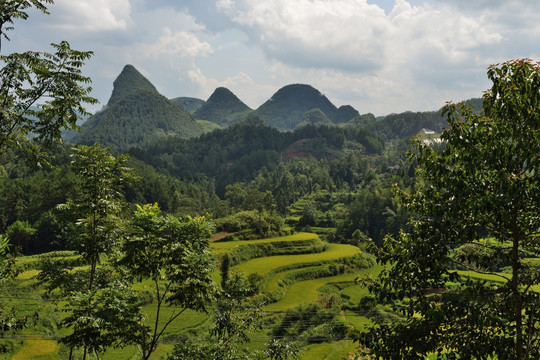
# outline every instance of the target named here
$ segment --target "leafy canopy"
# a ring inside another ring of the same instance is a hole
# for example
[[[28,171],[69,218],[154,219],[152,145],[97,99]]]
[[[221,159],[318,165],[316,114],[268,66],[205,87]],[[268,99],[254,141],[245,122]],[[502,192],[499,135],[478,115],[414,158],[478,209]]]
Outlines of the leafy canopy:
[[[97,100],[89,95],[92,89],[86,85],[91,82],[90,78],[83,75],[81,69],[86,61],[94,54],[90,51],[78,51],[71,48],[68,42],[63,41],[58,44],[51,44],[53,53],[30,51],[6,55],[0,54],[0,62],[2,66],[0,70],[0,155],[12,146],[28,148],[29,142],[26,136],[31,135],[46,144],[61,140],[61,129],[77,129],[76,121],[83,115],[88,114],[82,103],[96,104]],[[48,15],[46,4],[52,4],[53,0],[2,0],[0,10],[0,46],[2,38],[8,40],[7,32],[13,29],[13,19],[28,19],[27,9],[34,7]],[[35,145],[30,147],[34,153],[39,153],[39,148]]]
[[[493,86],[483,96],[483,112],[477,113],[465,105],[448,104],[443,110],[450,126],[440,136],[447,145],[438,152],[420,139],[414,141],[415,151],[410,153],[410,159],[418,164],[419,186],[411,193],[400,193],[405,206],[417,214],[412,223],[414,230],[411,234],[402,232],[398,238],[386,237],[381,248],[376,249],[380,263],[391,264],[370,287],[379,300],[393,302],[395,307],[404,314],[405,320],[389,324],[377,324],[366,334],[360,336],[361,343],[382,358],[423,358],[430,352],[442,359],[469,358],[485,359],[494,354],[500,359],[536,359],[540,357],[539,323],[540,313],[540,294],[532,289],[540,283],[540,271],[531,259],[540,256],[540,168],[540,64],[524,58],[492,66],[487,71]],[[489,275],[498,281],[480,281]]]

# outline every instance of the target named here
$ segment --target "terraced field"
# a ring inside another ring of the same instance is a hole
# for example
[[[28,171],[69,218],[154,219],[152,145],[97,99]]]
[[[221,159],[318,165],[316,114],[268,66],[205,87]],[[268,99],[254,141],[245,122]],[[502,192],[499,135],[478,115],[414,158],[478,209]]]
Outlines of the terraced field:
[[[324,288],[340,283],[342,298],[357,302],[366,290],[354,282],[359,272],[347,272],[343,264],[357,257],[365,256],[358,247],[340,244],[327,244],[321,241],[317,235],[312,233],[299,233],[293,235],[268,239],[241,241],[218,241],[211,244],[212,251],[218,258],[226,253],[234,256],[237,262],[234,268],[246,274],[257,273],[263,276],[265,283],[262,293],[272,295],[273,302],[268,302],[264,309],[271,317],[302,304],[314,303],[318,301]],[[66,331],[53,326],[51,330],[34,330],[27,332],[34,337],[24,341],[17,347],[13,357],[23,359],[25,354],[36,354],[29,358],[58,359],[64,357],[56,340]],[[32,287],[34,277],[38,272],[36,268],[40,257],[22,257],[19,262],[26,270],[18,275],[16,283],[19,293],[34,300],[27,305],[29,310],[37,310],[45,314],[54,313],[54,306],[51,302],[39,301],[41,290]],[[208,326],[209,315],[188,311],[171,324],[164,335],[164,343],[160,345],[152,359],[159,359],[172,349],[172,342],[186,331]],[[350,341],[338,341],[330,343],[313,344],[303,350],[301,359],[340,359],[355,347]],[[138,355],[137,349],[132,346],[119,349],[112,349],[103,354],[102,359],[135,359]],[[362,326],[368,322],[352,312],[342,312],[339,317],[353,326]],[[258,340],[253,342],[249,348],[260,346],[271,337],[266,329],[255,335]],[[155,304],[144,305],[143,310],[147,315],[147,323],[155,322]],[[134,284],[136,291],[153,291],[151,282],[146,281]],[[173,309],[165,307],[162,314],[164,320]],[[373,272],[374,267],[360,271],[360,274]],[[216,268],[214,279],[219,282],[219,273]],[[63,258],[75,259],[73,255],[66,253]],[[62,315],[57,313],[55,322],[59,321]]]
[[[278,301],[266,304],[263,309],[270,314],[282,313],[299,305],[303,305],[317,302],[322,294],[321,290],[327,286],[338,282],[343,289],[340,293],[351,302],[357,302],[367,291],[363,286],[354,282],[357,278],[368,274],[375,275],[381,270],[377,265],[363,270],[335,275],[325,274],[324,270],[328,268],[329,264],[338,264],[343,260],[363,254],[359,248],[351,245],[337,244],[328,244],[325,251],[318,253],[266,256],[248,260],[235,266],[235,269],[239,270],[246,274],[257,273],[263,276],[266,280],[265,293],[269,294],[282,292],[282,296]],[[330,343],[313,344],[303,350],[302,359],[341,359],[354,349],[354,344],[349,341],[344,340]],[[318,236],[310,233],[301,233],[295,235],[272,239],[216,243],[211,245],[217,253],[222,254],[242,246],[266,243],[280,243],[304,241],[311,241]],[[350,311],[341,313],[342,319],[352,326],[362,328],[371,322],[368,319]],[[294,280],[308,273],[323,275],[323,276],[305,280]]]
[[[360,248],[351,245],[335,244],[330,244],[327,250],[321,253],[313,254],[287,255],[275,256],[253,259],[239,265],[238,268],[247,274],[252,273],[257,273],[264,275],[273,270],[280,268],[284,268],[293,265],[299,266],[303,265],[321,263],[319,262],[336,260],[349,257],[360,253]]]

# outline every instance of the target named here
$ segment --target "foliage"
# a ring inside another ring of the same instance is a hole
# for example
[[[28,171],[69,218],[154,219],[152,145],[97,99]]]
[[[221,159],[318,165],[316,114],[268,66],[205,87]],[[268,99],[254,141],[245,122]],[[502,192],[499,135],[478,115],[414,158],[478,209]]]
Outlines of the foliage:
[[[8,227],[17,221],[26,222],[33,228],[37,230],[26,248],[21,249],[23,254],[32,254],[55,250],[74,248],[77,242],[73,240],[75,221],[78,216],[57,209],[57,204],[64,204],[77,197],[79,177],[70,163],[73,158],[74,150],[65,146],[58,146],[44,150],[45,156],[51,159],[52,168],[40,168],[8,156],[9,165],[4,166],[8,175],[0,180],[0,233],[5,233]],[[220,201],[215,192],[213,181],[203,176],[187,181],[182,181],[169,175],[157,173],[151,166],[135,159],[129,159],[125,165],[133,169],[138,181],[125,183],[122,187],[127,202],[140,204],[157,202],[164,211],[179,216],[212,213],[217,215],[221,212]]]
[[[358,111],[351,106],[349,105],[343,105],[345,106],[340,106],[337,110],[336,115],[334,119],[332,119],[334,124],[346,123],[360,115]]]
[[[132,65],[124,65],[124,67],[119,75],[115,80],[113,84],[113,91],[107,105],[109,106],[122,101],[122,99],[131,94],[138,91],[144,91],[152,93],[157,93],[157,90],[153,84],[147,79]]]
[[[321,125],[333,125],[332,121],[319,109],[312,109],[304,113],[302,117],[302,122],[295,126],[298,128],[309,124],[310,125],[320,126]]]
[[[237,213],[220,219],[215,222],[218,230],[238,233],[234,236],[244,239],[254,239],[275,236],[280,234],[283,223],[282,219],[277,214],[273,214],[266,211],[242,211]]]
[[[532,288],[540,282],[538,268],[523,257],[538,254],[540,221],[538,205],[540,201],[539,183],[540,123],[540,65],[526,59],[507,62],[489,67],[488,74],[493,86],[483,96],[484,112],[477,113],[467,106],[450,104],[443,110],[450,126],[440,137],[447,142],[445,149],[437,151],[419,139],[415,141],[416,151],[409,156],[419,165],[418,174],[423,181],[413,193],[401,195],[405,205],[419,215],[413,222],[414,233],[402,232],[398,238],[387,237],[378,252],[379,262],[391,264],[371,286],[379,301],[399,300],[395,305],[406,316],[405,320],[389,325],[377,325],[359,339],[378,357],[418,359],[432,352],[436,358],[470,358],[485,359],[493,355],[505,359],[537,359],[540,355],[538,316],[539,294]],[[462,277],[454,270],[457,266],[481,274],[490,274],[499,278],[500,282],[477,281],[470,277]],[[511,274],[505,274],[493,266],[503,260],[510,264]],[[465,244],[473,244],[479,251],[455,252],[455,248]],[[487,236],[493,238],[494,242],[481,242]]]
[[[169,360],[184,359],[188,360],[205,359],[236,359],[234,360],[260,358],[261,354],[251,353],[241,346],[250,341],[249,335],[261,327],[261,321],[265,314],[260,309],[261,303],[255,298],[250,298],[253,290],[244,277],[238,272],[229,273],[225,266],[221,266],[223,288],[218,292],[214,306],[212,317],[214,325],[204,342],[189,338],[187,342],[176,345],[172,355],[168,358]]]
[[[212,230],[211,225],[206,218],[186,218],[183,222],[171,215],[163,215],[157,204],[137,207],[129,224],[128,237],[123,247],[123,256],[118,263],[128,271],[131,276],[140,279],[151,279],[155,288],[157,305],[156,312],[156,320],[153,327],[144,329],[138,344],[144,359],[148,359],[157,346],[159,339],[167,327],[187,309],[204,311],[213,298],[215,286],[211,277],[213,266],[213,260],[208,249],[209,245],[208,240]],[[161,308],[166,304],[174,306],[175,310],[163,325],[159,324]]]
[[[389,115],[377,122],[373,122],[369,121],[365,123],[367,130],[375,132],[387,140],[402,138],[409,138],[419,133],[421,129],[426,128],[434,131],[440,133],[448,124],[444,115],[439,111],[414,112],[409,111],[402,113]],[[469,99],[466,103],[474,108],[475,113],[481,110],[482,104],[482,99]]]
[[[68,42],[63,41],[58,44],[51,44],[54,53],[29,51],[22,53],[14,53],[7,55],[0,55],[0,61],[4,64],[0,70],[0,145],[0,155],[11,147],[23,147],[28,148],[38,155],[39,147],[31,145],[26,137],[31,134],[43,143],[48,144],[61,139],[61,130],[65,128],[75,129],[77,120],[88,112],[82,107],[83,103],[95,104],[97,100],[89,96],[91,88],[85,86],[91,80],[82,74],[81,68],[84,66],[84,62],[92,56],[92,52],[72,50]],[[51,0],[9,0],[3,1],[0,11],[0,37],[9,40],[6,32],[13,29],[13,20],[19,18],[28,19],[27,9],[36,8],[47,15],[47,4],[52,4]]]
[[[16,221],[7,228],[6,233],[7,236],[15,246],[24,252],[25,250],[28,251],[29,245],[37,230],[30,225],[27,221]]]
[[[289,341],[282,339],[272,339],[269,344],[266,350],[266,355],[272,360],[298,360],[300,359],[298,355],[299,351],[295,344]]]
[[[169,99],[173,102],[179,105],[186,111],[191,114],[192,114],[205,103],[205,101],[197,98],[187,97],[176,97],[178,98]]]
[[[12,278],[17,274],[15,267],[15,258],[9,249],[10,245],[7,237],[0,235],[0,289],[3,293],[3,283]],[[15,331],[23,329],[27,323],[27,319],[19,316],[15,311],[8,309],[0,299],[0,337],[4,338],[5,335]],[[0,344],[0,353],[7,351],[7,347],[2,341]]]
[[[0,54],[1,67],[0,74],[0,156],[13,155],[20,149],[28,150],[38,162],[46,162],[42,157],[40,144],[31,142],[27,137],[32,136],[42,145],[48,145],[61,140],[61,130],[65,128],[77,128],[76,122],[81,116],[87,113],[81,104],[85,103],[94,104],[97,100],[89,96],[91,88],[86,86],[91,80],[80,71],[85,61],[92,56],[92,52],[72,50],[68,42],[63,41],[58,44],[51,44],[54,53],[30,51],[5,55]],[[1,2],[0,13],[0,51],[2,39],[9,40],[8,32],[14,29],[14,19],[28,19],[28,12],[34,8],[48,15],[47,4],[53,4],[53,0],[6,0]],[[7,238],[0,235],[0,283],[14,276],[13,259],[7,250],[8,245]],[[0,333],[23,328],[26,323],[26,319],[18,317],[12,313],[2,310],[0,314]],[[28,223],[20,222],[10,228],[10,232],[16,242],[19,236],[27,238],[33,231]],[[2,166],[2,173],[6,172]]]
[[[357,191],[351,204],[347,206],[347,212],[344,220],[338,228],[333,241],[338,242],[346,242],[349,240],[356,244],[368,237],[379,243],[386,234],[398,234],[400,227],[404,227],[408,221],[409,213],[396,202],[389,186],[376,188],[369,186],[364,189]]]
[[[87,289],[92,290],[97,265],[101,254],[108,253],[114,249],[120,236],[119,231],[120,214],[123,209],[124,201],[122,190],[125,184],[134,180],[132,170],[126,167],[127,156],[120,156],[116,158],[110,154],[110,150],[96,144],[89,147],[81,145],[76,148],[72,165],[74,172],[79,176],[78,191],[76,195],[65,204],[60,205],[60,208],[73,214],[78,218],[75,229],[77,233],[76,246],[78,251],[91,267],[90,276]]]
[[[16,272],[14,267],[15,263],[15,259],[12,253],[10,252],[9,247],[10,247],[9,240],[6,236],[0,235],[0,283],[15,276]]]
[[[84,358],[87,352],[92,353],[101,353],[108,347],[117,347],[132,343],[136,343],[140,334],[142,316],[139,311],[138,302],[138,296],[130,289],[129,285],[119,282],[111,282],[104,288],[97,290],[95,289],[71,292],[65,311],[69,312],[68,316],[62,320],[62,325],[73,328],[73,332],[59,340],[71,348],[84,347]]]

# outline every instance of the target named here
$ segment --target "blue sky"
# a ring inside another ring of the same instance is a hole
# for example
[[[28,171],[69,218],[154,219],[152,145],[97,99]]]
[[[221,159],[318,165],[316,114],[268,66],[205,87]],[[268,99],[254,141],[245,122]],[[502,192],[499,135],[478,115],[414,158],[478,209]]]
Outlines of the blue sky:
[[[49,17],[33,11],[28,21],[16,21],[10,43],[3,42],[2,53],[27,50],[50,50],[48,43],[66,40],[77,50],[93,50],[95,54],[83,71],[93,79],[94,96],[104,105],[112,93],[112,83],[125,64],[132,64],[151,81],[162,94],[168,97],[188,96],[207,99],[217,86],[226,86],[251,108],[257,108],[282,86],[293,83],[309,84],[320,90],[337,106],[350,104],[362,113],[372,112],[377,115],[406,111],[438,110],[447,100],[457,101],[480,96],[489,86],[485,71],[489,65],[511,59],[527,57],[540,61],[540,2],[526,0],[216,0],[56,0]]]

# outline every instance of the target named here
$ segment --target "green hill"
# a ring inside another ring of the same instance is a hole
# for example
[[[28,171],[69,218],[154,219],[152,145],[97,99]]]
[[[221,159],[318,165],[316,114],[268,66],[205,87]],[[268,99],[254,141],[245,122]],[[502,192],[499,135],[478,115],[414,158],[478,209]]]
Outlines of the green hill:
[[[203,131],[202,127],[185,111],[178,105],[172,102],[157,92],[154,86],[131,65],[126,65],[121,73],[114,82],[114,89],[107,105],[103,110],[97,113],[81,126],[81,132],[73,137],[72,143],[91,144],[98,142],[118,150],[125,150],[131,147],[139,147],[144,146],[162,136],[169,135],[175,135],[186,138],[200,135]]]
[[[299,84],[292,84],[284,87],[279,90],[267,101],[258,108],[253,115],[262,119],[272,126],[282,130],[292,130],[303,121],[303,115],[308,111],[314,109],[319,109],[330,119],[334,119],[338,109],[322,94],[316,89],[309,85]]]
[[[197,119],[212,121],[220,125],[226,125],[241,119],[248,113],[251,109],[229,90],[223,87],[218,87],[204,104],[194,112],[194,117]]]
[[[358,111],[353,107],[349,105],[345,105],[338,108],[336,114],[335,119],[334,117],[333,122],[337,124],[342,123],[346,123],[360,115]]]

